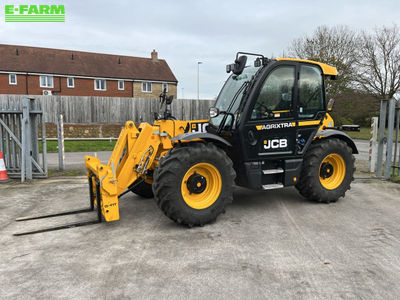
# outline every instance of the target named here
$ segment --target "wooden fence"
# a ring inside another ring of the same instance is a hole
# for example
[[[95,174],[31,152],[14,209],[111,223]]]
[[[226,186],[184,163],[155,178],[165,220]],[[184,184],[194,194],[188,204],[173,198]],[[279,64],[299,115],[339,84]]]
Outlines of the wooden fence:
[[[152,122],[154,118],[153,112],[159,112],[159,99],[129,98],[99,97],[59,96],[37,96],[15,95],[0,95],[0,108],[5,106],[10,107],[20,108],[22,98],[26,97],[35,98],[38,106],[40,102],[43,110],[46,123],[56,123],[58,114],[63,113],[65,123],[123,123],[129,120],[136,122],[146,121],[147,122]],[[208,119],[208,113],[209,107],[213,106],[215,101],[211,100],[174,99],[172,106],[172,115],[178,119],[185,120]]]

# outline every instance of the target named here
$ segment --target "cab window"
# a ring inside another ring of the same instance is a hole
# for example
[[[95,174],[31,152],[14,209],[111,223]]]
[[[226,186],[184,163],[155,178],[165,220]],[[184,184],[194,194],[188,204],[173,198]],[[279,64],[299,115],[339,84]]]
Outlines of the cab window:
[[[251,117],[252,120],[265,119],[272,119],[287,118],[292,116],[293,101],[295,77],[295,66],[281,66],[272,71],[268,76],[263,85],[252,112]]]
[[[299,87],[299,105],[298,118],[313,118],[320,111],[324,110],[323,83],[323,79],[321,71],[318,67],[305,65],[300,66]]]

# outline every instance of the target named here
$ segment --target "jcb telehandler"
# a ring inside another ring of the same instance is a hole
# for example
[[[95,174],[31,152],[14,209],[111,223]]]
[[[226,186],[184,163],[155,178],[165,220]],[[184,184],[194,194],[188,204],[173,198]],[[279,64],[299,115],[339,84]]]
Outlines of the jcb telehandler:
[[[337,68],[321,63],[307,60],[284,58],[268,59],[261,55],[239,52],[234,63],[227,66],[227,72],[232,73],[221,90],[214,107],[210,108],[210,120],[183,121],[177,120],[171,115],[170,106],[172,98],[163,93],[160,97],[165,109],[162,115],[156,113],[154,124],[142,123],[137,128],[133,121],[128,121],[121,133],[107,165],[101,163],[99,159],[89,156],[85,157],[89,186],[91,207],[85,211],[93,210],[96,204],[98,211],[98,220],[35,231],[40,232],[104,221],[119,220],[119,197],[130,191],[145,197],[154,197],[158,206],[172,221],[189,226],[201,226],[215,220],[233,200],[232,190],[235,184],[252,189],[264,190],[295,186],[302,195],[311,200],[330,203],[344,196],[349,187],[355,170],[353,154],[358,153],[354,142],[344,133],[335,129],[325,98],[325,79],[336,79]],[[256,56],[253,66],[246,66],[247,54]]]

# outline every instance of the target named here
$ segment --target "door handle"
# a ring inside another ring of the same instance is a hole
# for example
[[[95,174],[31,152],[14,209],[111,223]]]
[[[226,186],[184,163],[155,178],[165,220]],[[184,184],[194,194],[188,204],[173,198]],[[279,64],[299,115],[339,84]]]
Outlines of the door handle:
[[[257,144],[257,139],[256,139],[253,131],[251,130],[249,130],[248,133],[248,138],[249,144],[253,146]]]

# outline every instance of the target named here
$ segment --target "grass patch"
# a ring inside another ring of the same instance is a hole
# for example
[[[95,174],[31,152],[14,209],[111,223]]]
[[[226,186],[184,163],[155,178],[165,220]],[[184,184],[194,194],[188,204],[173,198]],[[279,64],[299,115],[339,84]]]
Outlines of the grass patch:
[[[76,152],[97,151],[113,151],[116,141],[111,142],[107,140],[108,141],[65,141],[64,147],[66,152]],[[47,141],[47,152],[58,152],[58,141]],[[39,142],[39,151],[42,152],[42,146]]]
[[[358,139],[369,140],[370,138],[370,128],[362,127],[361,127],[359,132],[355,131],[343,131],[347,134],[353,139]]]
[[[354,131],[343,131],[346,133],[353,139],[358,139],[369,140],[370,138],[370,130],[372,130],[368,127],[361,127],[360,130],[360,132]],[[394,131],[393,136],[393,140],[395,143],[396,137],[395,128]],[[385,135],[387,135],[387,128],[385,131]],[[379,136],[379,131],[378,134]]]
[[[400,183],[400,176],[396,176],[394,177],[393,177],[390,179],[391,181],[396,183]]]

